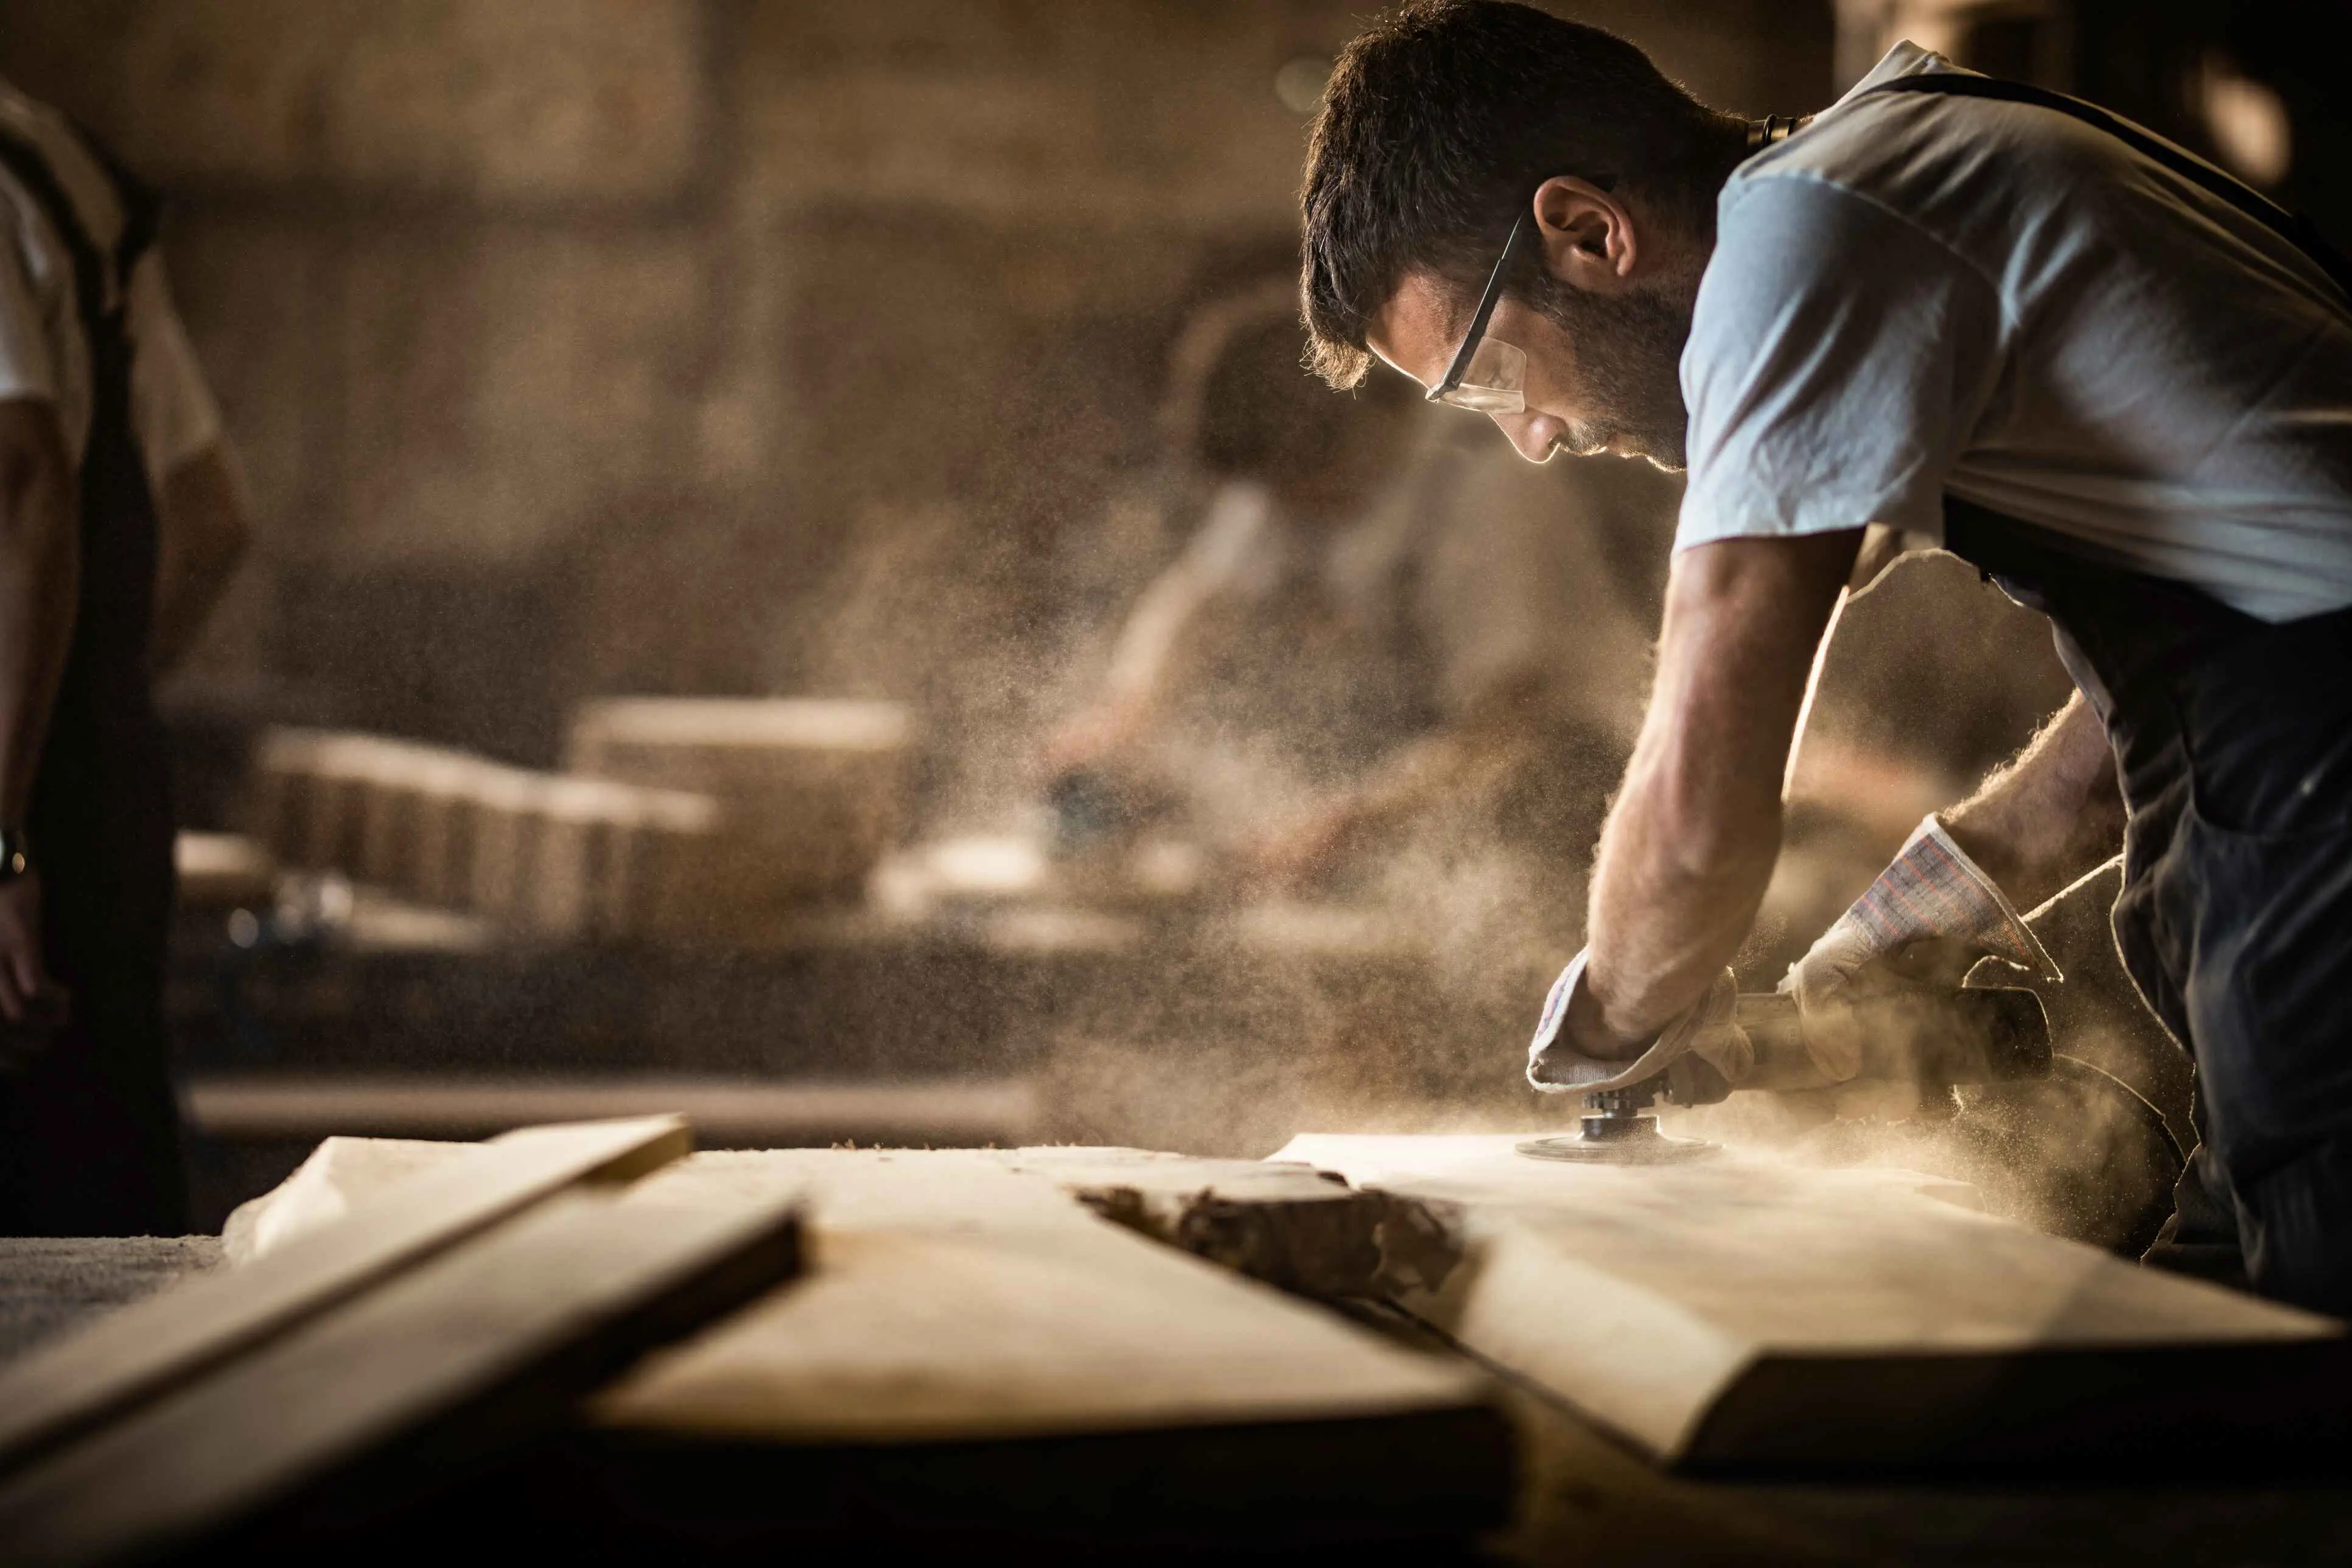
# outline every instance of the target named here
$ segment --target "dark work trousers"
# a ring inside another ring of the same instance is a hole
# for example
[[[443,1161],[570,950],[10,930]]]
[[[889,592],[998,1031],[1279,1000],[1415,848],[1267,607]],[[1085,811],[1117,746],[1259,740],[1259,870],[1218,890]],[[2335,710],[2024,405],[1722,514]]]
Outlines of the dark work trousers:
[[[160,993],[173,894],[173,830],[163,733],[153,708],[148,665],[157,551],[156,512],[131,422],[131,347],[120,309],[108,309],[107,273],[123,279],[152,234],[152,207],[131,181],[121,181],[133,221],[115,257],[99,253],[37,150],[0,135],[0,156],[71,247],[91,362],[94,405],[79,479],[80,589],[74,635],[40,761],[26,828],[43,883],[45,958],[54,977],[71,992],[70,1021],[26,1068],[0,1075],[0,1235],[180,1234],[187,1226],[176,1107],[170,1080]]]
[[[2148,1005],[2196,1058],[2204,1142],[2190,1163],[2177,1223],[2224,1240],[2233,1222],[2248,1279],[2263,1295],[2352,1317],[2352,610],[2272,626],[2189,588],[2071,557],[2047,532],[1954,500],[1947,502],[1947,545],[2053,621],[2061,657],[2107,726],[2129,815],[2114,930],[2124,963]]]

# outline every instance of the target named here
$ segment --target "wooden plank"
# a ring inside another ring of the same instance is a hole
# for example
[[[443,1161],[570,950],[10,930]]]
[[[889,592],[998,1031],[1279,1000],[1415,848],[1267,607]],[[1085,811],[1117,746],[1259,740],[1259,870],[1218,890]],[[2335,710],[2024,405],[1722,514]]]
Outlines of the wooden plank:
[[[593,1402],[587,1449],[568,1496],[593,1489],[598,1506],[663,1550],[691,1550],[713,1536],[731,1552],[775,1549],[812,1538],[838,1546],[955,1542],[958,1552],[1141,1543],[1186,1549],[1470,1536],[1507,1517],[1513,1470],[1508,1429],[1471,1367],[1400,1348],[1341,1318],[1099,1219],[1053,1182],[983,1152],[813,1151],[704,1155],[646,1184],[642,1196],[807,1182],[820,1266],[808,1280],[657,1356]]]
[[[701,1153],[632,1189],[630,1203],[713,1204],[798,1189],[811,1207],[812,1277],[653,1359],[594,1401],[592,1430],[533,1484],[576,1536],[604,1544],[644,1537],[649,1551],[805,1544],[813,1536],[861,1545],[944,1531],[969,1550],[975,1531],[992,1540],[1336,1541],[1423,1533],[1457,1538],[1501,1522],[1512,1477],[1508,1432],[1473,1368],[1404,1350],[1346,1321],[1097,1217],[1076,1194],[1265,1192],[1281,1205],[1304,1201],[1299,1184],[1345,1191],[1314,1176],[1114,1150],[808,1151]]]
[[[389,1187],[343,1221],[311,1229],[244,1268],[192,1282],[98,1321],[0,1372],[0,1475],[26,1463],[61,1442],[156,1396],[404,1268],[578,1182],[631,1180],[688,1152],[692,1135],[681,1118],[664,1116],[601,1123],[524,1129],[453,1156],[446,1166]]]
[[[2352,1343],[2335,1321],[2152,1270],[1936,1199],[1929,1179],[1886,1171],[1810,1169],[1738,1154],[1672,1166],[1571,1165],[1521,1158],[1515,1137],[1304,1136],[1276,1156],[1341,1172],[1355,1182],[1463,1206],[1465,1260],[1433,1288],[1398,1293],[1397,1303],[1476,1353],[1575,1405],[1667,1461],[1701,1468],[1889,1468],[2081,1462],[2342,1437],[2352,1422],[2343,1394]]]
[[[798,1210],[789,1194],[673,1208],[572,1194],[554,1199],[284,1334],[280,1339],[55,1455],[0,1488],[0,1556],[23,1564],[86,1564],[225,1546],[225,1531],[278,1552],[322,1531],[350,1533],[355,1522],[446,1485],[558,1423],[582,1394],[643,1353],[787,1279],[799,1268]]]
[[[996,1437],[1171,1426],[1318,1419],[1474,1405],[1484,1398],[1467,1369],[1402,1352],[1339,1319],[1100,1220],[1047,1179],[982,1151],[824,1151],[705,1154],[642,1185],[641,1197],[677,1202],[786,1185],[807,1191],[824,1266],[805,1289],[772,1299],[663,1357],[598,1401],[600,1418],[618,1426],[804,1443]]]
[[[805,1194],[824,1267],[816,1281],[713,1332],[711,1347],[681,1351],[669,1369],[613,1396],[625,1420],[656,1427],[737,1430],[742,1422],[770,1436],[977,1435],[1117,1428],[1188,1419],[1244,1419],[1315,1409],[1326,1395],[1336,1412],[1461,1400],[1470,1384],[1461,1370],[1400,1354],[1330,1315],[1240,1280],[1181,1252],[1241,1251],[1245,1259],[1370,1287],[1381,1209],[1349,1201],[1349,1188],[1307,1171],[1113,1149],[1015,1150],[782,1150],[699,1153],[638,1185],[633,1202],[732,1202],[788,1190]],[[363,1205],[371,1184],[436,1146],[388,1142],[382,1160],[349,1159],[340,1168],[344,1201]],[[1233,1210],[1263,1199],[1276,1237],[1220,1248],[1235,1231],[1182,1217],[1213,1211],[1228,1226]],[[302,1199],[299,1179],[251,1205],[241,1229],[270,1229],[269,1206]],[[1152,1215],[1107,1225],[1097,1214],[1124,1203],[1158,1205]],[[1277,1233],[1308,1205],[1302,1247]]]
[[[846,1141],[907,1143],[973,1142],[974,1129],[1010,1142],[1037,1112],[1026,1086],[983,1081],[910,1085],[755,1085],[682,1079],[595,1085],[485,1080],[463,1085],[372,1079],[342,1088],[316,1082],[197,1085],[191,1096],[199,1126],[216,1136],[299,1138],[327,1124],[405,1131],[413,1136],[329,1137],[281,1186],[239,1207],[225,1233],[232,1259],[250,1259],[402,1179],[444,1163],[466,1146],[415,1137],[453,1138],[493,1120],[580,1119],[662,1102],[687,1113],[707,1140],[724,1142],[730,1126],[745,1143],[818,1145]],[[1461,1247],[1446,1207],[1360,1187],[1305,1164],[1199,1158],[1144,1150],[1092,1146],[1041,1146],[966,1152],[1007,1171],[1041,1176],[1108,1221],[1287,1291],[1321,1298],[1364,1297],[1447,1268]]]

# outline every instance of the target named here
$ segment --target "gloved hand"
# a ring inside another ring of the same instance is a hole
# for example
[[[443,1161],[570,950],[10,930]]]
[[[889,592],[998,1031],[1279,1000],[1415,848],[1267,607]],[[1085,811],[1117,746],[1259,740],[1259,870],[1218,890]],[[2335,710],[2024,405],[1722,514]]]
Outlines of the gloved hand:
[[[1737,981],[1728,967],[1717,977],[1701,1001],[1666,1026],[1640,1055],[1630,1060],[1604,1060],[1588,1056],[1559,1037],[1572,1000],[1584,983],[1589,950],[1580,952],[1560,974],[1548,995],[1529,1052],[1527,1074],[1531,1086],[1541,1091],[1589,1093],[1620,1088],[1650,1079],[1686,1054],[1700,1056],[1733,1084],[1744,1078],[1754,1063],[1753,1047],[1734,1021],[1738,996]]]
[[[1937,818],[1930,814],[1880,877],[1789,971],[1780,988],[1797,996],[1807,1050],[1824,1076],[1843,1083],[1861,1068],[1863,1042],[1847,1019],[1844,1005],[1856,994],[1907,984],[1957,984],[1977,960],[1993,956],[2051,982],[2063,978],[2043,947],[1997,886],[1947,834]]]

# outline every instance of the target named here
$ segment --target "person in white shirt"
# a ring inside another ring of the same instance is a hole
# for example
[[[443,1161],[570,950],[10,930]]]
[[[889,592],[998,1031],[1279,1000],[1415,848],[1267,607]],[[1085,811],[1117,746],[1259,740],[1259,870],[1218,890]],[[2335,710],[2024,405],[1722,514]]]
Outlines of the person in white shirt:
[[[166,1070],[160,986],[172,895],[173,823],[152,679],[186,652],[228,578],[248,532],[247,513],[217,412],[174,313],[155,239],[153,198],[57,112],[0,81],[0,1235],[177,1234],[187,1225],[174,1102]]]
[[[1444,401],[1487,414],[1526,458],[1602,450],[1688,470],[1652,703],[1593,873],[1588,944],[1553,990],[1529,1061],[1539,1087],[1580,1089],[1689,1049],[1727,1063],[1728,970],[1775,862],[1784,769],[1816,657],[1838,605],[1904,548],[1948,548],[2050,616],[2078,695],[1969,802],[1928,818],[1892,868],[1790,973],[1822,1065],[1851,1061],[1838,1003],[1861,988],[1951,980],[1985,954],[2048,972],[2019,915],[2124,846],[2116,942],[2143,997],[2197,1058],[2205,1124],[2170,1241],[2225,1248],[2263,1292],[2335,1312],[2352,1310],[2352,271],[2304,223],[2183,151],[2089,105],[1967,73],[1907,44],[1810,121],[1747,121],[1698,104],[1624,40],[1500,0],[1422,0],[1358,39],[1340,59],[1315,131],[1305,187],[1305,297],[1319,368],[1344,387],[1385,361]]]

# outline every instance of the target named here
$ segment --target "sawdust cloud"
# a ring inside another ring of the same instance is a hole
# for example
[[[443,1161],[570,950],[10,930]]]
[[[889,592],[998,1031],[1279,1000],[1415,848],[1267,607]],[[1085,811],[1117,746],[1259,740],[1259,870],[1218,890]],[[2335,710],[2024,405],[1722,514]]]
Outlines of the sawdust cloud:
[[[1017,989],[987,1004],[1018,1017],[1018,1042],[940,1047],[952,1070],[1019,1058],[1040,1076],[1055,1137],[1228,1155],[1262,1156],[1300,1131],[1493,1131],[1561,1129],[1579,1108],[1528,1090],[1520,1076],[1525,1040],[1546,984],[1579,942],[1591,845],[1648,685],[1647,658],[1591,658],[1567,674],[1588,686],[1580,710],[1622,715],[1552,758],[1542,785],[1559,831],[1549,841],[1501,841],[1479,813],[1432,811],[1373,843],[1338,878],[1300,896],[1265,898],[1211,877],[1188,899],[1110,898],[1093,915],[1131,932],[1128,946],[1011,964],[1017,980],[966,970],[957,984]],[[919,839],[1042,843],[1051,835],[1039,748],[1097,689],[1123,615],[1200,524],[1214,485],[1130,437],[1108,477],[1057,484],[1048,449],[1013,484],[962,499],[862,507],[808,616],[779,645],[778,669],[804,689],[908,700],[929,733],[916,789]],[[1824,677],[1780,876],[1739,968],[1747,988],[1765,988],[1875,873],[1921,815],[1958,796],[2064,696],[2042,626],[1947,557],[1909,563],[1849,611]],[[1786,1102],[1753,1096],[1678,1118],[1694,1131],[1816,1163],[1897,1163],[1975,1184],[1990,1210],[2101,1245],[2128,1246],[2147,1219],[2136,1197],[2157,1184],[2147,1107],[2086,1068],[2065,1065],[2048,1084],[1970,1091],[1957,1108]],[[1588,531],[1569,553],[1607,589],[1643,657],[1656,623],[1675,492],[1654,479],[1633,485],[1609,458],[1528,468],[1494,441],[1468,460],[1489,495],[1559,510],[1557,526]],[[1290,816],[1365,762],[1294,747],[1286,772],[1215,723],[1193,731],[1194,763],[1245,803],[1239,830]],[[1049,862],[1045,901],[1085,906],[1104,889]],[[1235,822],[1185,821],[1179,817],[1215,860],[1235,847]],[[1250,680],[1284,679],[1286,658],[1256,660]],[[975,926],[1003,916],[1001,906],[962,911]],[[1024,428],[1052,423],[1035,410],[1008,416]],[[931,999],[910,994],[902,1010],[919,1020]],[[1277,712],[1279,692],[1243,692]]]

